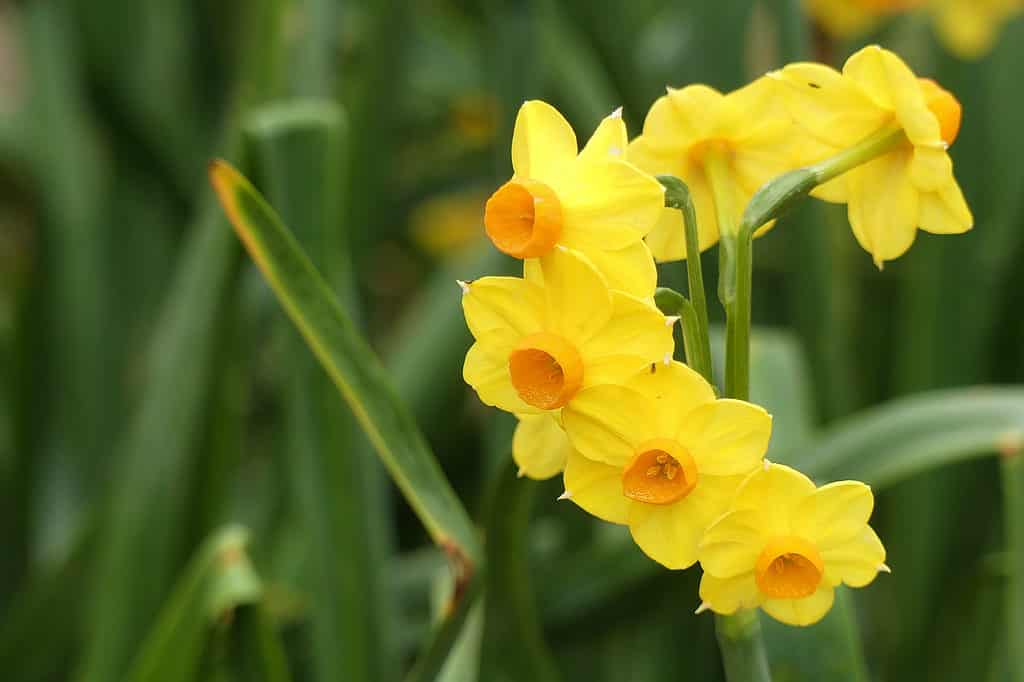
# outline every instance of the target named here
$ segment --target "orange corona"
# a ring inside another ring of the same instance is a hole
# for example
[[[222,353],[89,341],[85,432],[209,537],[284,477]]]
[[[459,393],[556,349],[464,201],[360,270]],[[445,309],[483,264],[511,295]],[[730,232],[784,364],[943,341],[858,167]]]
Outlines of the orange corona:
[[[562,231],[562,211],[560,202],[554,191],[544,183],[535,180],[514,178],[498,189],[486,202],[484,220],[486,233],[500,251],[517,258],[535,258],[549,252],[557,243]]]
[[[545,410],[558,409],[568,403],[582,385],[583,375],[583,363],[577,350],[570,342],[555,334],[543,332],[524,337],[509,356],[509,370],[512,384],[521,399],[531,406]]]
[[[925,78],[918,78],[928,107],[937,118],[940,125],[940,134],[944,142],[948,145],[952,145],[958,135],[962,118],[962,107],[958,100],[948,91],[941,87],[933,80]]]
[[[755,565],[755,575],[758,588],[765,596],[775,599],[793,599],[807,597],[813,594],[822,580],[824,565],[819,553],[813,544],[801,538],[792,536],[774,538],[768,542],[760,554]]]
[[[673,503],[683,498],[693,490],[697,483],[698,473],[694,459],[680,444],[668,439],[654,439],[640,444],[633,458],[625,468],[622,475],[623,494],[630,499],[650,504],[665,505]]]

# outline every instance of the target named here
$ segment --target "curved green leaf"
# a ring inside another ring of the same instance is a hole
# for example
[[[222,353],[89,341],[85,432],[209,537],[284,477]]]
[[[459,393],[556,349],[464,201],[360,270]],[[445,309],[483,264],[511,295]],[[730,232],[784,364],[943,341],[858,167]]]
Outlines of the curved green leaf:
[[[843,421],[811,445],[796,452],[786,461],[814,478],[822,480],[854,479],[864,481],[877,488],[885,487],[940,466],[1017,447],[1024,436],[1024,389],[1014,388],[976,387],[927,393],[893,401]]]
[[[458,563],[474,564],[481,558],[480,548],[473,525],[419,431],[413,419],[391,385],[390,379],[376,356],[340,306],[333,293],[272,209],[244,177],[224,161],[214,161],[210,167],[211,180],[225,210],[241,240],[314,353],[343,395],[400,489],[436,543],[446,549]]]

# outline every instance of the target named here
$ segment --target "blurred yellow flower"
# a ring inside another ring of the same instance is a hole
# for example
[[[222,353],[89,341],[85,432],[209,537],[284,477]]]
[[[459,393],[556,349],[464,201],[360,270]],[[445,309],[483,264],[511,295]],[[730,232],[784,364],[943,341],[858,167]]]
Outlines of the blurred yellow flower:
[[[981,57],[990,50],[1003,24],[1024,8],[1024,3],[1019,0],[931,0],[929,5],[933,13],[937,32],[951,51],[959,56],[970,59]]]
[[[682,569],[696,563],[698,544],[707,527],[724,512],[745,475],[760,467],[770,437],[771,418],[762,408],[738,400],[716,400],[712,387],[697,373],[679,362],[655,364],[620,385],[600,385],[582,390],[562,414],[564,427],[575,449],[570,450],[564,476],[566,496],[588,512],[613,523],[627,524],[635,541],[648,556],[669,568]]]
[[[837,150],[847,150],[870,139],[885,142],[887,151],[817,188],[812,194],[827,201],[847,204],[850,223],[858,242],[872,255],[877,267],[905,253],[915,238],[917,227],[936,234],[963,233],[971,228],[974,222],[955,177],[947,149],[959,132],[961,109],[957,99],[930,80],[918,79],[898,56],[877,46],[866,47],[849,58],[841,73],[821,64],[794,63],[771,75],[788,85],[786,98],[793,116],[812,136]]]
[[[413,239],[421,248],[432,256],[439,257],[461,251],[482,239],[480,232],[481,219],[479,207],[485,197],[478,192],[461,192],[432,197],[417,205],[410,214],[410,228]]]
[[[645,299],[653,295],[657,275],[651,255],[642,240],[658,219],[664,204],[664,190],[659,182],[624,160],[627,138],[625,126],[618,111],[603,120],[583,150],[578,153],[575,135],[568,123],[552,106],[540,101],[527,101],[517,115],[512,144],[513,177],[490,197],[486,204],[484,220],[488,236],[498,249],[516,258],[533,258],[545,255],[559,245],[582,251],[606,278],[610,287]]]
[[[464,379],[475,389],[483,403],[520,415],[555,411],[570,403],[581,389],[594,384],[613,382],[673,353],[672,322],[648,302],[608,288],[602,276],[583,255],[560,247],[524,268],[525,278],[489,277],[462,284],[464,291],[462,302],[466,321],[476,341],[465,358]]]
[[[711,525],[700,544],[699,557],[704,573],[700,586],[701,610],[708,608],[720,614],[730,614],[742,608],[762,607],[772,617],[787,624],[805,626],[815,623],[825,615],[833,603],[835,587],[842,583],[852,587],[866,586],[881,571],[887,571],[885,549],[868,523],[873,507],[873,496],[869,487],[860,482],[842,481],[816,488],[806,476],[788,467],[772,464],[750,475],[740,486],[728,511]]]
[[[557,413],[534,415],[518,415],[519,422],[513,435],[513,458],[519,468],[519,475],[538,480],[546,479],[560,473],[564,470],[572,446],[560,424]]]
[[[669,174],[680,177],[688,186],[696,208],[700,249],[704,250],[718,242],[722,217],[734,228],[738,224],[743,210],[755,191],[770,179],[812,160],[808,155],[809,142],[794,134],[794,126],[778,93],[778,85],[774,80],[762,78],[739,90],[725,95],[705,85],[691,85],[678,90],[672,89],[653,104],[645,120],[642,134],[629,145],[627,158],[643,170],[653,174]],[[657,261],[686,259],[684,227],[680,210],[666,208],[661,210],[658,224],[646,239]]]
[[[866,33],[879,22],[892,15],[919,9],[930,14],[940,38],[953,53],[963,58],[974,59],[982,56],[990,50],[1003,24],[1024,8],[1022,0],[805,0],[805,8],[831,36],[845,39]]]

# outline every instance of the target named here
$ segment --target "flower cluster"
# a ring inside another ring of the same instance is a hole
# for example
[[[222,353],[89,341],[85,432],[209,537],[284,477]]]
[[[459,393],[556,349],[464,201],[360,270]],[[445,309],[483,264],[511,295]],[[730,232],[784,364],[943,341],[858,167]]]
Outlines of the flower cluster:
[[[557,111],[543,102],[527,101],[518,113],[512,145],[513,177],[487,200],[484,219],[487,234],[498,249],[523,261],[522,277],[488,277],[462,283],[464,316],[475,340],[466,357],[463,376],[483,402],[518,416],[512,451],[522,475],[540,479],[563,474],[566,498],[601,519],[628,527],[636,543],[649,557],[673,570],[702,564],[701,608],[725,614],[757,606],[786,624],[808,625],[825,616],[837,585],[864,586],[886,568],[884,547],[868,524],[874,496],[864,483],[845,481],[818,487],[800,472],[765,460],[772,420],[766,410],[743,400],[719,397],[701,373],[673,359],[673,325],[679,318],[662,313],[654,303],[655,261],[684,259],[683,220],[666,206],[663,185],[653,176],[668,173],[686,181],[695,203],[701,250],[734,233],[744,207],[763,184],[806,164],[823,179],[814,196],[847,203],[854,235],[879,265],[908,249],[918,227],[943,234],[968,230],[972,220],[953,177],[947,147],[955,139],[961,115],[957,101],[933,82],[916,78],[897,56],[873,46],[851,57],[842,72],[817,64],[792,64],[728,95],[697,85],[671,91],[652,106],[640,135],[630,143],[619,111],[605,118],[580,152],[572,129]]]

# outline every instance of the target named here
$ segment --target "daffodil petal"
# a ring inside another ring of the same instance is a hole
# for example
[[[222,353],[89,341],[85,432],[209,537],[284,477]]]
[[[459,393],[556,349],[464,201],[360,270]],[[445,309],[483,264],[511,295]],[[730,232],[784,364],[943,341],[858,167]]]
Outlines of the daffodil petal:
[[[543,290],[545,298],[548,328],[552,331],[561,335],[579,348],[607,323],[613,311],[611,295],[604,280],[592,264],[582,254],[562,248],[557,248],[539,259],[544,285]]]
[[[658,110],[659,114],[665,113],[664,119],[659,118],[652,122],[650,129],[645,119],[644,135],[651,135],[660,139],[671,138],[683,140],[688,142],[698,140],[709,136],[720,117],[726,96],[714,88],[701,84],[695,84],[679,89],[669,89],[667,99],[674,109]]]
[[[917,78],[905,63],[896,54],[872,44],[850,56],[843,68],[843,74],[855,82],[873,99],[882,106],[893,110],[911,142],[915,144],[934,144],[940,142],[939,122],[927,106]]]
[[[514,432],[512,446],[514,459],[522,474],[532,479],[541,480],[549,478],[563,471],[571,448],[568,438],[553,415],[547,414],[519,415],[519,422]]]
[[[836,148],[845,148],[855,144],[876,131],[884,124],[886,112],[860,90],[857,85],[832,68],[817,63],[793,63],[772,75],[789,86],[784,95],[790,114],[802,128],[821,141]]]
[[[563,425],[575,449],[588,458],[621,468],[633,457],[637,444],[657,436],[656,429],[649,400],[634,390],[619,385],[601,385],[582,389],[562,411]]]
[[[681,212],[675,209],[665,208],[651,232],[647,235],[646,240],[652,254],[657,262],[668,262],[687,259],[684,224]]]
[[[685,413],[680,413],[676,421],[677,439],[693,456],[700,471],[719,476],[747,474],[760,466],[771,434],[771,417],[763,408],[738,400],[725,399],[703,404]]]
[[[512,163],[516,175],[539,180],[548,184],[562,175],[567,165],[574,160],[577,154],[577,141],[571,126],[559,112],[547,103],[537,100],[524,102],[518,113],[515,124],[512,143]]]
[[[610,289],[617,290],[641,299],[648,299],[653,296],[657,283],[657,272],[651,251],[643,241],[638,241],[627,248],[614,251],[592,250],[586,252],[587,256],[604,277]]]
[[[619,385],[624,384],[632,377],[640,371],[648,371],[652,363],[649,358],[630,355],[608,355],[587,362],[583,383],[584,388],[592,386],[607,385]]]
[[[831,608],[834,601],[834,588],[822,583],[814,593],[807,597],[799,599],[767,599],[761,605],[764,611],[777,620],[790,625],[805,626],[811,625],[821,620]]]
[[[541,412],[520,399],[511,382],[508,368],[507,359],[496,357],[487,351],[481,343],[477,342],[472,345],[466,355],[463,371],[464,380],[476,391],[481,401],[487,404],[509,412],[520,414],[533,414]]]
[[[766,535],[788,535],[792,533],[791,518],[792,510],[806,497],[814,493],[815,485],[808,477],[796,470],[786,466],[773,463],[750,474],[737,491],[732,507],[734,509],[751,509],[760,511],[762,527]]]
[[[733,613],[742,608],[754,608],[761,604],[762,598],[758,590],[753,571],[726,578],[720,578],[705,572],[701,578],[699,593],[701,600],[709,606],[714,612],[727,615]]]
[[[936,191],[946,186],[953,179],[953,169],[952,162],[947,152],[941,148],[915,147],[910,165],[910,178],[915,187],[923,191]]]
[[[654,227],[664,207],[664,188],[656,179],[621,159],[592,162],[581,159],[556,187],[562,206],[563,225],[560,241],[571,248],[586,250],[591,249],[615,250],[625,248],[640,240]]]
[[[697,562],[697,548],[703,533],[703,524],[691,517],[687,512],[686,498],[676,503],[667,505],[656,505],[637,503],[630,506],[628,522],[633,539],[642,550],[652,559],[670,569],[685,569]]]
[[[641,371],[630,378],[626,385],[636,390],[652,400],[660,430],[667,434],[674,434],[677,430],[679,415],[687,413],[701,405],[714,402],[715,396],[713,388],[700,374],[684,364],[674,360],[668,365],[661,363],[654,364],[649,371]]]
[[[843,542],[859,534],[867,524],[874,506],[874,499],[870,488],[861,482],[853,481],[840,481],[820,487],[812,494],[803,499],[795,508],[792,519],[793,530],[795,534],[811,541],[821,550]]]
[[[666,354],[672,355],[674,345],[670,321],[653,304],[614,290],[611,294],[613,305],[613,312],[603,327],[579,347],[585,362],[619,354],[625,351],[653,362],[662,361]]]
[[[827,202],[843,204],[849,202],[849,193],[846,175],[842,175],[816,187],[811,192],[811,196]]]
[[[619,524],[628,523],[629,509],[634,502],[622,494],[622,472],[621,468],[594,461],[574,450],[570,450],[564,474],[565,489],[569,495],[569,499],[589,513],[608,522]]]
[[[855,236],[864,249],[871,253],[876,264],[880,266],[884,261],[896,258],[906,252],[913,242],[920,213],[919,192],[909,180],[909,151],[897,150],[875,159],[850,173],[848,215]]]
[[[580,154],[580,158],[590,162],[614,159],[620,160],[625,158],[628,141],[628,137],[626,127],[621,115],[621,112],[617,111],[603,119]]]
[[[468,283],[468,290],[462,295],[462,305],[467,324],[475,339],[486,337],[496,344],[494,352],[509,352],[522,337],[540,331],[543,327],[544,306],[542,289],[537,285],[518,278],[506,277],[485,277]]]
[[[886,552],[876,533],[868,526],[864,526],[860,533],[843,543],[822,551],[821,556],[825,566],[825,581],[836,586],[840,582],[853,587],[862,587],[872,582],[884,563],[886,556]]]
[[[922,193],[920,197],[920,208],[919,227],[931,233],[940,234],[957,234],[965,232],[971,229],[973,225],[973,217],[958,184],[953,180],[937,192]]]
[[[699,558],[705,573],[722,578],[729,578],[753,571],[758,557],[767,539],[763,531],[759,510],[744,509],[730,511],[718,518],[706,531],[699,547]]]

